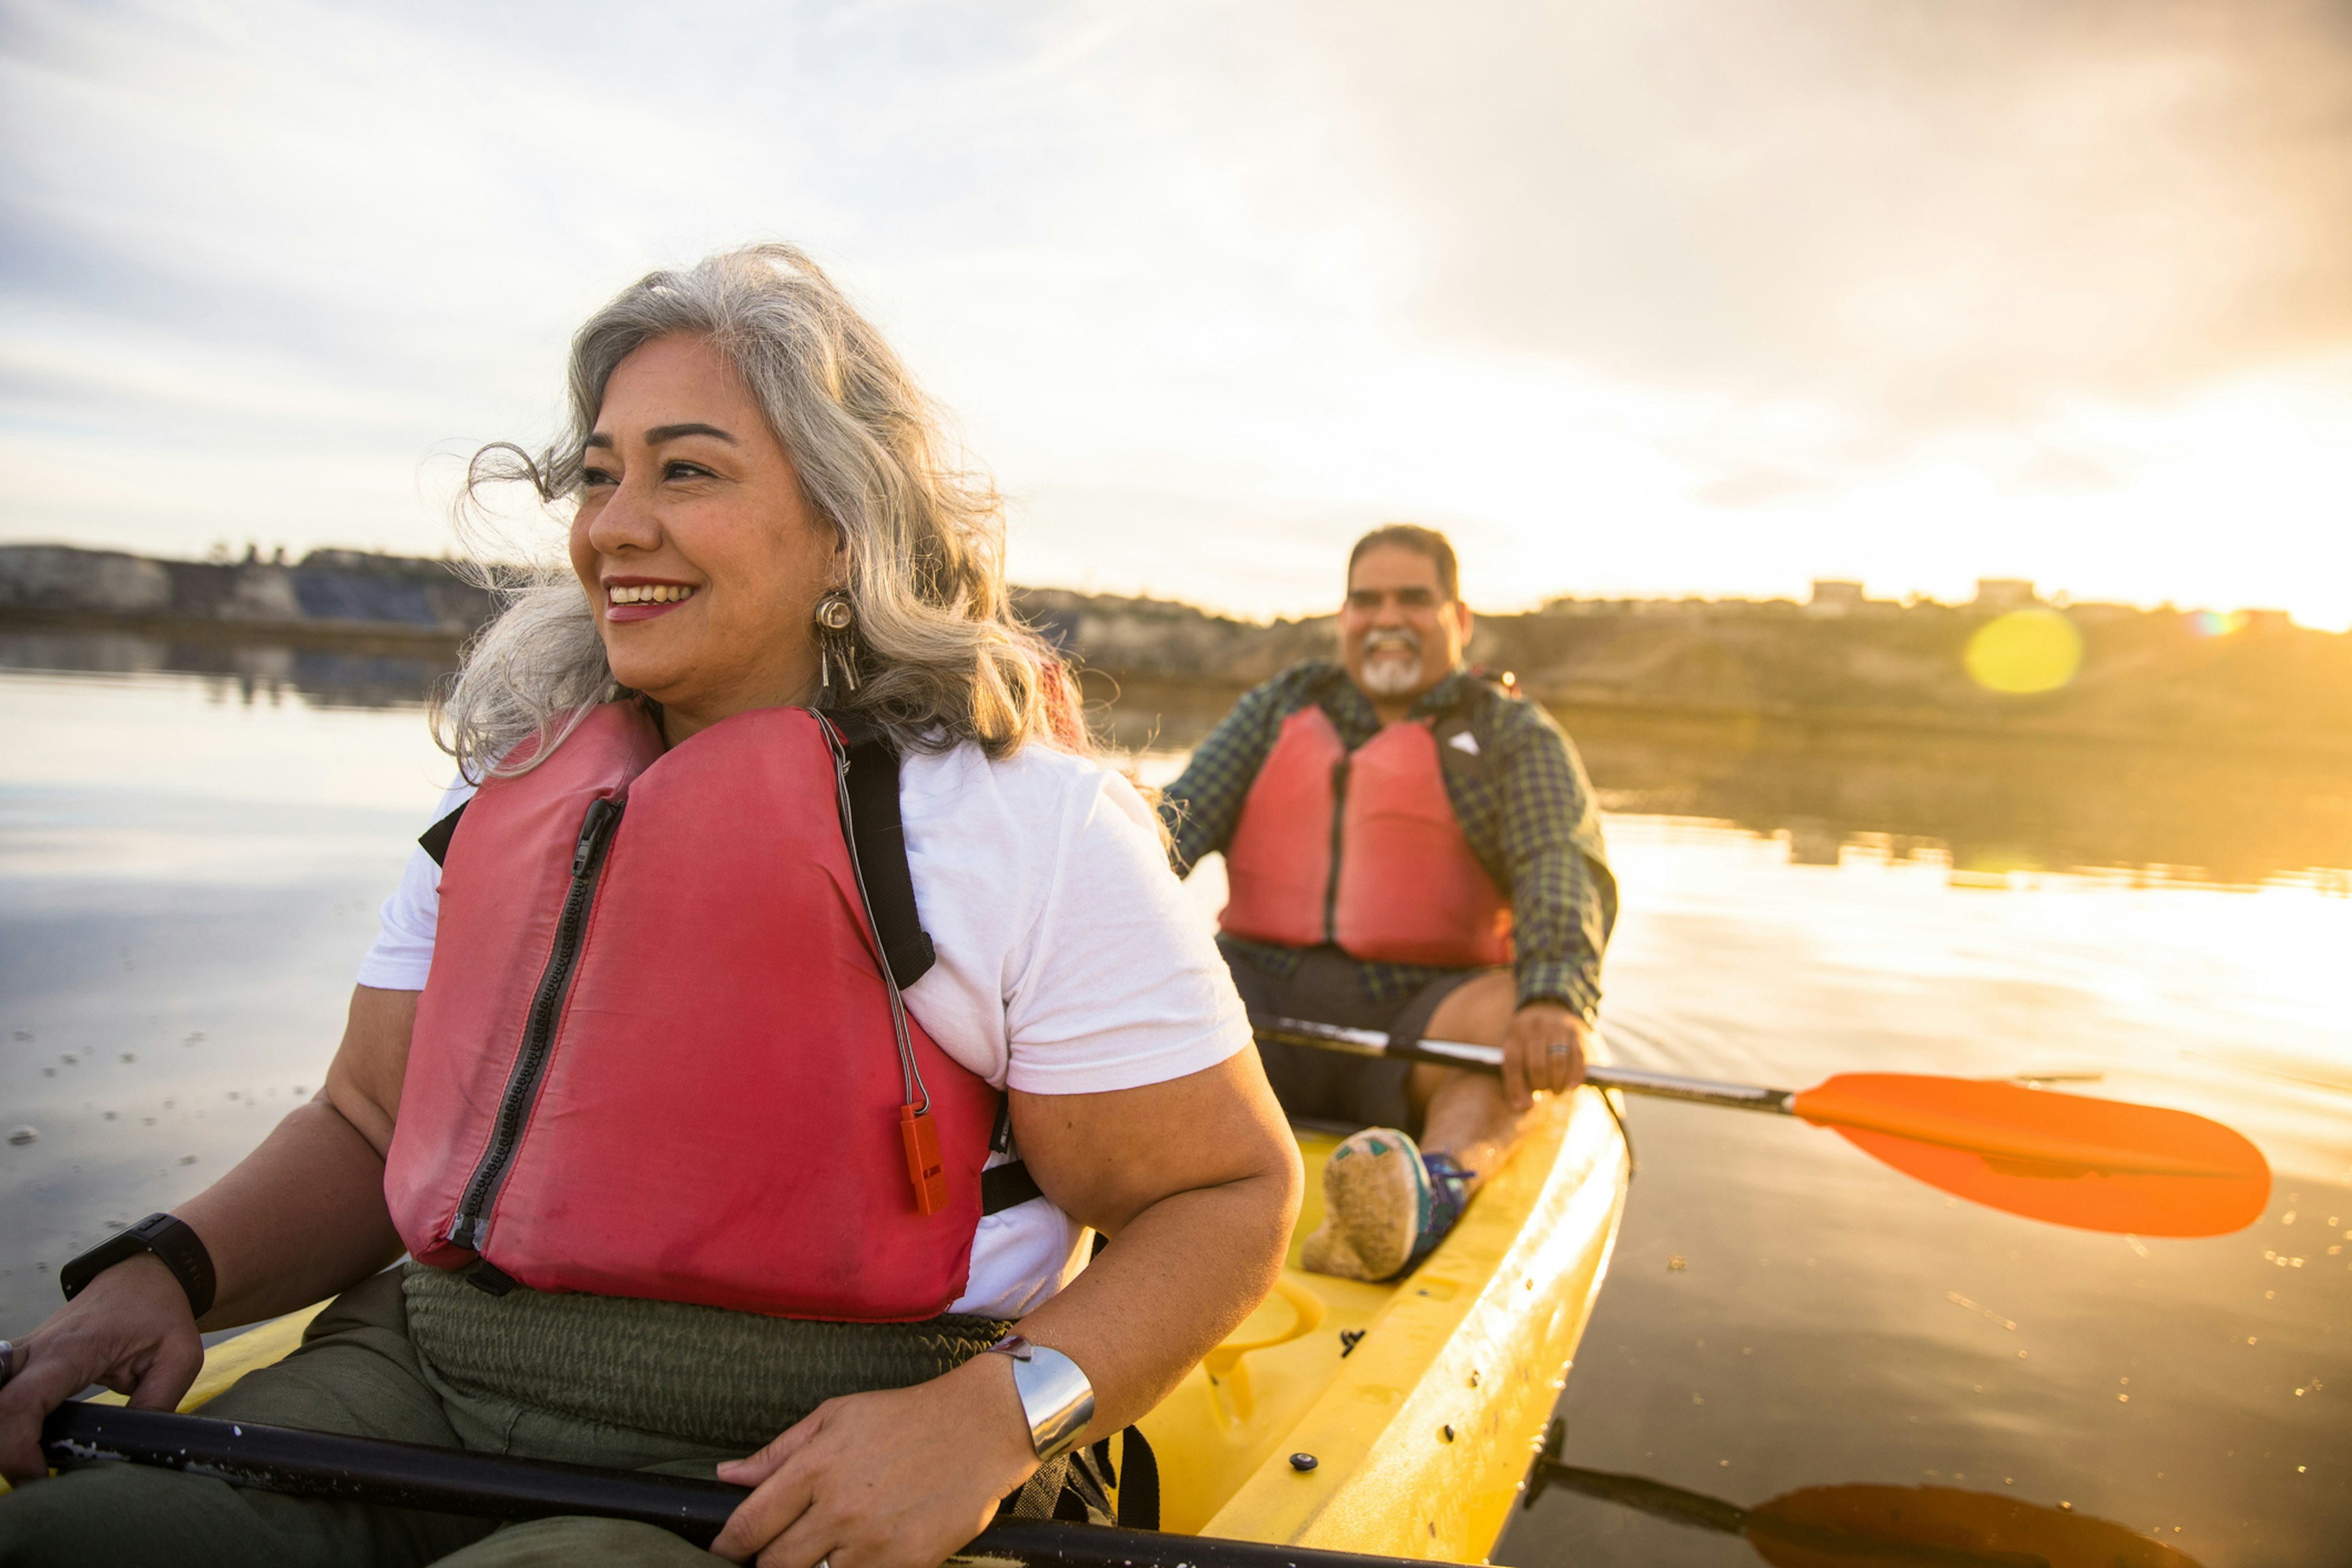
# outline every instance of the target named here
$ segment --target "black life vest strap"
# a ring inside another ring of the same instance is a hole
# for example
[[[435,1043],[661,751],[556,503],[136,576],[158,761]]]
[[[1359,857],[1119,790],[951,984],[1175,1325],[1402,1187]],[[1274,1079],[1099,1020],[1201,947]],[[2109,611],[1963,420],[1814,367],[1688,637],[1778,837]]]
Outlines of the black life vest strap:
[[[899,797],[899,757],[886,733],[856,714],[832,720],[842,736],[849,764],[846,783],[857,859],[864,871],[871,917],[894,979],[902,991],[912,986],[936,962],[936,947],[921,927],[908,866]]]
[[[1113,1468],[1108,1436],[1098,1441],[1089,1450],[1097,1469],[1117,1490],[1115,1523],[1120,1528],[1157,1531],[1160,1528],[1160,1486],[1156,1455],[1139,1428],[1131,1425],[1122,1430],[1122,1468]]]
[[[1018,1160],[984,1170],[981,1175],[982,1217],[998,1214],[1045,1196],[1024,1162]]]
[[[470,801],[463,803],[420,835],[417,841],[437,867],[445,867],[448,850],[460,819]]]
[[[1044,1195],[1018,1155],[1003,1164],[982,1172],[982,1216],[992,1215]],[[992,1153],[1014,1154],[1010,1111],[1009,1093],[1001,1096],[990,1142]]]

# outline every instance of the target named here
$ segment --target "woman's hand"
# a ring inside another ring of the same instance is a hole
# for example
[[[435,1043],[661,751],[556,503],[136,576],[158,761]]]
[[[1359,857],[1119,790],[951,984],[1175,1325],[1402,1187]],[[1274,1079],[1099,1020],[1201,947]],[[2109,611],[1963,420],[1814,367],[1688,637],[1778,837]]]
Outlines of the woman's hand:
[[[345,1035],[320,1096],[291,1110],[252,1153],[205,1192],[172,1211],[200,1236],[214,1263],[218,1289],[202,1329],[227,1329],[293,1310],[339,1292],[394,1261],[403,1249],[384,1202],[383,1147],[389,1142],[418,994],[357,987]],[[134,1407],[171,1409],[191,1385],[204,1361],[199,1331],[182,1287],[158,1258],[142,1253],[108,1268],[33,1333],[16,1342],[12,1374],[0,1383],[0,1473],[16,1484],[46,1477],[37,1434],[45,1415],[94,1381],[128,1394]]]
[[[31,1334],[15,1342],[11,1373],[0,1387],[0,1472],[15,1486],[46,1479],[48,1468],[38,1443],[41,1423],[47,1414],[94,1381],[129,1396],[132,1407],[171,1410],[190,1387],[203,1363],[204,1350],[186,1295],[169,1269],[152,1255],[138,1255],[107,1269]]]
[[[1027,1425],[1006,1357],[984,1353],[940,1378],[913,1387],[831,1399],[752,1457],[719,1466],[719,1479],[757,1489],[737,1510],[710,1549],[719,1556],[772,1568],[934,1568],[988,1525],[998,1503],[1038,1468]]]

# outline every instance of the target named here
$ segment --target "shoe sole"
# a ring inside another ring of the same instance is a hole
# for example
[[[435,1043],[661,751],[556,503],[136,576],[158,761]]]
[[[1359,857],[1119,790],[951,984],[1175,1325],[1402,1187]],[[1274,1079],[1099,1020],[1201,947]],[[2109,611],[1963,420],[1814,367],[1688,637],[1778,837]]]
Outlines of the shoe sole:
[[[1375,1281],[1395,1275],[1409,1264],[1427,1205],[1418,1152],[1409,1141],[1389,1133],[1386,1149],[1376,1153],[1351,1141],[1335,1152],[1323,1169],[1324,1227],[1365,1271],[1359,1277]]]

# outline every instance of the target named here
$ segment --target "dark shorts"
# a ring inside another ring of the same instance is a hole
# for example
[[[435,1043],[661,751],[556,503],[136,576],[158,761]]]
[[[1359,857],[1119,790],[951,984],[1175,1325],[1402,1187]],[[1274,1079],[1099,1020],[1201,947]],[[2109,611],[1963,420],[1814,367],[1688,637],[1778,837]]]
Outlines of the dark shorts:
[[[1290,1018],[1420,1037],[1443,1000],[1460,985],[1490,971],[1476,968],[1442,973],[1402,1001],[1375,1004],[1367,999],[1359,964],[1332,946],[1306,950],[1296,973],[1286,979],[1267,971],[1219,940],[1237,990],[1253,1018]],[[1360,1127],[1386,1126],[1418,1133],[1408,1089],[1412,1062],[1356,1056],[1276,1042],[1261,1042],[1258,1048],[1269,1080],[1286,1113],[1296,1120]]]

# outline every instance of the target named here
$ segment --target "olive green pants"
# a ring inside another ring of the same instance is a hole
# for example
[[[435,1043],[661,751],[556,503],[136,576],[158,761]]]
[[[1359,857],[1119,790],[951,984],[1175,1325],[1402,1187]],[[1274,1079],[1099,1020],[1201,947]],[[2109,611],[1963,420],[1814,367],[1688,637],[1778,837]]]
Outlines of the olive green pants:
[[[201,1414],[257,1424],[707,1478],[719,1460],[748,1453],[828,1395],[860,1386],[903,1386],[961,1360],[1000,1327],[971,1319],[900,1327],[794,1324],[696,1307],[519,1292],[494,1300],[447,1276],[410,1267],[374,1277],[336,1300],[311,1323],[298,1352],[243,1379]],[[205,1568],[399,1568],[439,1563],[453,1568],[518,1568],[539,1563],[710,1564],[710,1555],[661,1528],[625,1521],[567,1518],[502,1526],[466,1517],[272,1494],[154,1467],[96,1463],[0,1497],[0,1565]],[[849,1376],[835,1363],[795,1391],[789,1372],[761,1378],[757,1342],[806,1371],[809,1334],[872,1347],[830,1359],[858,1363]],[[692,1437],[645,1430],[633,1420],[656,1389],[692,1377],[702,1385],[698,1399],[665,1392],[660,1404],[686,1417],[663,1423]],[[628,1366],[655,1368],[651,1379],[614,1394],[613,1373]],[[763,1383],[775,1391],[764,1410],[740,1407],[740,1389]],[[1034,1502],[1011,1511],[1050,1513],[1060,1474]]]

